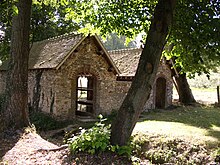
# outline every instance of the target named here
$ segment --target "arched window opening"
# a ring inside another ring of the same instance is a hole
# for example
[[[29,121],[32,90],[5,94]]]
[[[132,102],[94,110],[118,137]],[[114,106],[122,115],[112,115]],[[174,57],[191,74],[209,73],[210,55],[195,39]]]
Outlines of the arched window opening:
[[[91,115],[94,113],[94,109],[95,95],[94,97],[95,89],[94,91],[95,85],[95,77],[92,75],[89,74],[85,75],[81,75],[77,77],[77,88],[76,95],[77,93],[76,108],[76,115]]]

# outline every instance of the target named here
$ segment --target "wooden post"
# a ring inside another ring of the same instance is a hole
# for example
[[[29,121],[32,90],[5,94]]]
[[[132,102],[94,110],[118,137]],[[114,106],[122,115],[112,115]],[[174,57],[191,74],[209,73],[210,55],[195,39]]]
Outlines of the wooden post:
[[[220,105],[220,97],[219,90],[219,86],[217,86],[217,95],[218,101],[218,105]]]

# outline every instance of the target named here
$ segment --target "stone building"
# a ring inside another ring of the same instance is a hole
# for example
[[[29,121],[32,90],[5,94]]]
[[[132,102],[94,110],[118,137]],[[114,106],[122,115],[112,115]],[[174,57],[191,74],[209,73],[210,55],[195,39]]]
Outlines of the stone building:
[[[104,114],[110,114],[112,110],[117,110],[120,106],[129,88],[135,73],[140,55],[142,49],[130,49],[107,52],[105,48],[97,36],[85,36],[73,34],[70,34],[34,43],[31,48],[29,62],[29,77],[28,81],[29,95],[29,106],[31,110],[40,111],[52,114],[54,116],[59,119],[71,119],[76,117],[76,115],[90,115],[95,116],[101,113]],[[173,85],[169,68],[161,61],[153,89],[144,109],[165,108],[172,104],[172,89]],[[4,93],[6,72],[6,63],[1,66],[0,77],[0,93]]]

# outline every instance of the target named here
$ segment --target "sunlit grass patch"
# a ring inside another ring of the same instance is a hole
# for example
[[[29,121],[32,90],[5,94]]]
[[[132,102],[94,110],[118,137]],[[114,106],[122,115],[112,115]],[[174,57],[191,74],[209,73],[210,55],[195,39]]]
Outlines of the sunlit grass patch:
[[[183,139],[189,141],[193,143],[208,144],[206,143],[212,144],[216,144],[216,145],[220,144],[220,108],[206,107],[180,107],[173,110],[153,110],[149,112],[142,113],[140,120],[135,127],[134,132],[138,131],[143,133],[161,135]]]
[[[210,136],[209,134],[209,130],[208,130],[204,128],[199,128],[194,126],[190,126],[186,124],[182,123],[175,122],[155,121],[143,121],[145,122],[141,122],[136,125],[134,132],[140,132],[145,134],[164,135],[168,137],[173,137],[185,140],[185,141],[189,141],[193,143],[199,144],[210,143],[218,143],[218,138]]]

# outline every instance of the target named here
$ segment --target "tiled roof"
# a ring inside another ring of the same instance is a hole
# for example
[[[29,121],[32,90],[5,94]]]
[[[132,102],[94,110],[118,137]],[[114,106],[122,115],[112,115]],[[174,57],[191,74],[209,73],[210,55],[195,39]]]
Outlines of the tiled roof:
[[[29,59],[29,69],[52,68],[56,68],[68,54],[71,50],[75,48],[78,43],[81,43],[79,42],[85,38],[81,35],[73,34],[67,34],[69,35],[64,35],[54,38],[46,40],[41,41],[39,42],[35,42],[31,48]]]
[[[78,34],[70,33],[72,34],[68,34],[56,37],[41,41],[33,43],[31,47],[29,58],[29,69],[42,69],[46,68],[48,69],[57,68],[57,70],[69,56],[73,50],[75,50],[83,41],[86,37],[82,35]],[[93,36],[97,42],[98,46],[102,49],[104,54],[103,54],[108,63],[113,67],[115,75],[116,74],[120,74],[120,72],[107,52],[103,45],[99,39],[96,35]],[[0,70],[5,70],[7,69],[8,61],[5,61],[1,67],[0,65]]]
[[[29,58],[29,69],[39,69],[48,68],[48,69],[52,68],[56,68],[65,58],[71,51],[72,50],[78,46],[85,37],[81,35],[72,33],[71,34],[67,34],[41,41],[37,42],[34,42],[31,46]],[[8,62],[7,60],[3,62],[2,66],[0,66],[0,70],[7,70]]]
[[[64,35],[33,43],[31,47],[29,59],[29,69],[41,69],[48,68],[46,69],[58,68],[67,59],[71,52],[77,48],[82,42],[86,37],[82,35],[71,33],[73,34],[70,34]],[[115,73],[119,75],[120,76],[134,76],[137,68],[140,56],[142,49],[138,48],[130,49],[125,49],[109,51],[107,52],[100,40],[99,40],[97,36],[94,36],[98,42],[97,43],[101,46],[102,50],[104,50],[105,57],[108,63],[114,67]],[[7,66],[7,61],[3,63],[3,64],[0,68],[0,70],[6,70]]]
[[[143,50],[139,48],[135,48],[133,49],[126,49],[116,50],[110,51],[108,52],[116,65],[120,71],[121,72],[120,76],[133,76],[135,75],[139,60],[142,51]]]

